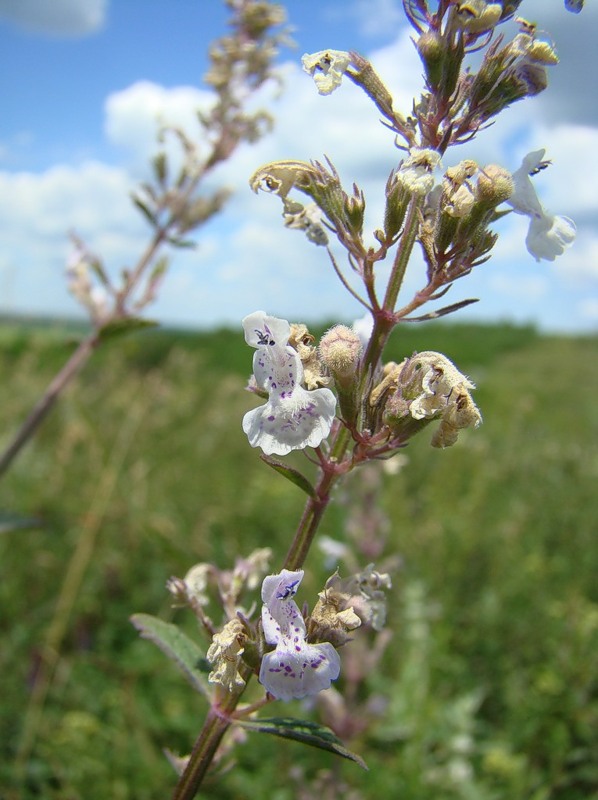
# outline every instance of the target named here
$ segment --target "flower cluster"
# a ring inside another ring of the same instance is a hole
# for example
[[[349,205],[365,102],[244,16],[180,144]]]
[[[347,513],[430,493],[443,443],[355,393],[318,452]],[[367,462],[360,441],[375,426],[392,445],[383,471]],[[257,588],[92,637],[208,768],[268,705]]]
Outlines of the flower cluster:
[[[470,394],[470,390],[475,388],[474,384],[456,368],[446,356],[433,351],[423,351],[397,365],[391,363],[386,366],[384,380],[373,390],[370,400],[371,405],[382,404],[384,419],[389,427],[402,433],[406,438],[431,420],[440,419],[440,424],[432,439],[432,446],[443,448],[453,445],[456,441],[460,430],[467,427],[476,427],[482,422],[482,417]],[[413,425],[413,421],[423,424]]]
[[[328,642],[309,644],[306,640],[306,624],[293,598],[304,575],[303,570],[293,571],[283,569],[281,573],[266,577],[262,586],[262,626],[266,642],[275,646],[274,651],[265,654],[262,660],[259,677],[261,683],[272,696],[284,700],[298,699],[315,694],[330,687],[331,682],[339,677],[340,670],[340,658],[333,645]]]
[[[253,364],[256,389],[268,393],[268,401],[263,405],[246,413],[243,419],[243,428],[252,447],[260,447],[266,455],[284,455],[293,450],[318,446],[329,435],[335,414],[336,398],[328,388],[308,390],[302,386],[303,368],[298,352],[288,345],[291,329],[287,321],[266,315],[262,310],[244,317],[243,324],[247,344],[256,348]]]

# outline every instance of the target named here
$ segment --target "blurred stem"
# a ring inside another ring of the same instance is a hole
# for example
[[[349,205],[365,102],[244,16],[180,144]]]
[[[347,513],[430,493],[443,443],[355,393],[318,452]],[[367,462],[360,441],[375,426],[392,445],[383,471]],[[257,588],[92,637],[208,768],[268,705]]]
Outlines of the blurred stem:
[[[33,686],[29,703],[23,722],[23,730],[17,754],[17,772],[23,772],[36,739],[46,698],[60,658],[61,647],[73,609],[76,603],[87,568],[93,555],[97,536],[112,501],[114,490],[121,475],[123,466],[147,408],[147,402],[137,402],[130,403],[130,410],[121,425],[116,442],[111,443],[107,450],[110,454],[107,464],[98,479],[97,489],[82,524],[73,554],[67,566],[54,613],[45,635],[41,653],[41,664]],[[156,386],[144,386],[145,391],[138,392],[134,397],[145,398],[154,397]]]
[[[100,339],[99,332],[95,331],[82,341],[66,363],[52,380],[44,393],[0,457],[0,477],[6,472],[22,448],[40,425],[52,408],[60,394],[66,386],[85,364],[99,343]]]
[[[229,694],[222,703],[210,709],[199,735],[195,743],[187,764],[179,779],[172,796],[172,800],[192,800],[196,795],[224,735],[234,720],[229,717],[235,709],[242,695],[242,691],[237,694]],[[247,667],[247,673],[242,676],[247,680],[251,676]]]

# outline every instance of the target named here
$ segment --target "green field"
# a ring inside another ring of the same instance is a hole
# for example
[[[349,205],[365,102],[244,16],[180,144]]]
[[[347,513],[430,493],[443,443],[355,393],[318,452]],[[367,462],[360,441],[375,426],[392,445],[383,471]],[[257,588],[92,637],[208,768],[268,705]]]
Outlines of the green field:
[[[398,331],[390,348],[395,359],[422,349],[443,350],[479,385],[474,396],[485,418],[481,429],[463,432],[455,448],[432,450],[426,430],[405,451],[408,460],[398,475],[383,475],[377,511],[389,522],[378,562],[399,558],[387,618],[392,635],[379,668],[359,687],[353,701],[368,724],[346,744],[365,758],[370,771],[302,746],[257,734],[236,748],[236,767],[208,785],[204,796],[218,799],[399,798],[403,800],[587,800],[598,797],[598,369],[598,338],[539,337],[532,329],[506,326],[430,325]],[[0,508],[36,523],[0,534],[1,651],[0,788],[1,800],[165,800],[175,779],[161,749],[188,752],[206,708],[171,663],[151,644],[139,639],[128,618],[142,611],[181,622],[191,636],[196,629],[187,612],[173,610],[164,583],[200,560],[231,567],[236,556],[265,545],[275,549],[274,568],[281,562],[304,500],[300,491],[263,464],[240,430],[241,415],[256,403],[243,389],[253,357],[240,332],[193,333],[142,332],[108,344],[90,362],[0,484]],[[72,349],[77,329],[0,325],[0,353],[4,388],[0,412],[2,439],[7,440]],[[321,532],[340,540],[361,524],[351,503],[364,487],[356,472],[349,491],[340,491]],[[328,573],[321,552],[311,552],[302,596],[314,597]],[[298,704],[274,706],[274,713],[309,717],[315,712]],[[368,541],[361,543],[360,563],[368,563]],[[17,750],[28,753],[15,768]]]

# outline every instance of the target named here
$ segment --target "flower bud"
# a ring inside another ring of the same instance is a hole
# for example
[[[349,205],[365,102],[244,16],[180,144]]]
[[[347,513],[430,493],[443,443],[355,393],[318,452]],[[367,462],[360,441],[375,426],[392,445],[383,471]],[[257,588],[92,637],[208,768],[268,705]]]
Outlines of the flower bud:
[[[337,383],[345,384],[352,381],[358,369],[361,355],[362,347],[359,337],[355,331],[345,325],[336,325],[324,334],[320,342],[319,351],[322,362],[327,366]]]
[[[429,30],[424,32],[416,42],[416,47],[425,68],[427,83],[431,89],[437,89],[442,79],[443,75],[446,50],[443,37],[436,31]]]
[[[503,168],[494,164],[490,164],[480,171],[475,189],[475,196],[477,201],[491,207],[495,207],[509,198],[512,194],[514,190],[514,183],[510,172]]]
[[[357,333],[349,327],[342,325],[337,325],[324,334],[320,342],[319,349],[320,358],[323,364],[327,366],[335,381],[341,413],[344,420],[351,423],[356,419],[358,408],[356,397],[357,376],[363,346]]]

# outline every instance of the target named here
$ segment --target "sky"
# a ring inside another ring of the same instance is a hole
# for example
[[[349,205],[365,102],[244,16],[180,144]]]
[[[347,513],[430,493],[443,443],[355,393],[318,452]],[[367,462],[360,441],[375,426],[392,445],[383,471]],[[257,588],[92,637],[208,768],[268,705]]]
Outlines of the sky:
[[[225,32],[227,13],[221,0],[0,0],[0,313],[70,317],[84,315],[66,288],[65,265],[71,249],[69,232],[75,231],[115,274],[136,262],[148,237],[147,227],[130,202],[129,194],[146,176],[160,123],[170,122],[194,132],[195,110],[209,105],[210,93],[200,79],[206,69],[208,43]],[[255,145],[244,145],[212,177],[212,187],[226,185],[234,192],[224,212],[199,231],[196,250],[176,252],[150,316],[161,323],[203,328],[215,325],[238,325],[242,317],[257,309],[296,321],[347,321],[363,315],[361,307],[341,288],[324,251],[282,224],[279,199],[249,190],[248,179],[257,167],[274,159],[331,159],[348,188],[355,180],[366,194],[368,230],[380,227],[386,178],[402,157],[371,103],[349,80],[329,97],[320,96],[299,62],[302,54],[328,48],[358,51],[370,59],[395,98],[395,105],[407,114],[422,88],[421,68],[399,0],[287,0],[286,7],[296,46],[282,50],[278,64],[285,83],[282,93],[273,85],[262,92],[258,101],[275,115],[275,130]],[[458,313],[458,319],[530,323],[547,332],[596,332],[598,328],[598,110],[596,98],[598,2],[589,0],[579,16],[566,11],[562,0],[525,0],[518,12],[552,35],[561,63],[549,69],[549,89],[534,99],[515,104],[473,142],[448,152],[443,162],[445,168],[467,157],[515,170],[527,152],[544,148],[552,164],[533,180],[544,207],[575,220],[578,231],[576,243],[557,261],[537,263],[524,247],[528,219],[511,213],[495,226],[500,237],[491,260],[454,284],[445,302],[477,297],[481,301]],[[407,272],[402,298],[406,303],[423,282],[418,258]]]

